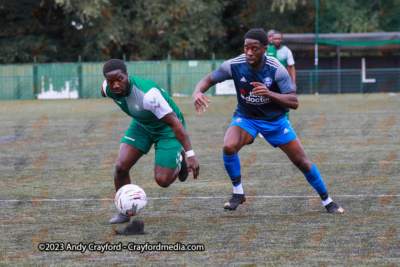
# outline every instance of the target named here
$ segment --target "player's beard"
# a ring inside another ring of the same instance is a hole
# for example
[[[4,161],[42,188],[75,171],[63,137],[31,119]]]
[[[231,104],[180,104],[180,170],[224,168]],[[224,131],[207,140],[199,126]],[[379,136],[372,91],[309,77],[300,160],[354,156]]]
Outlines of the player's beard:
[[[274,44],[274,48],[278,50],[279,49],[280,49],[282,45],[281,44],[280,42],[277,46],[277,44]]]
[[[123,90],[120,91],[122,92],[118,94],[114,93],[117,97],[125,97],[129,95],[130,83],[126,82]]]
[[[253,69],[258,69],[260,66],[262,62],[262,58],[260,59],[258,59],[254,57],[253,59],[252,57],[253,62],[251,64],[247,58],[246,60],[248,65]]]
[[[129,78],[127,82],[126,82],[124,90],[125,96],[128,96],[129,95],[130,87],[130,81]]]

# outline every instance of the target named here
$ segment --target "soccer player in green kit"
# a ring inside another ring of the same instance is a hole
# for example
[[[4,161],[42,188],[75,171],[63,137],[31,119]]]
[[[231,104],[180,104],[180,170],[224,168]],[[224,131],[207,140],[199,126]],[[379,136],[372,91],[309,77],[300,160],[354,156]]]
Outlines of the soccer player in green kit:
[[[129,171],[142,155],[147,154],[153,144],[155,144],[155,165],[154,174],[157,184],[162,187],[167,187],[179,177],[179,181],[185,181],[188,175],[192,173],[195,180],[199,173],[199,164],[194,153],[186,130],[183,114],[167,93],[151,80],[129,76],[124,62],[117,59],[111,59],[104,64],[103,71],[105,79],[102,86],[101,93],[102,97],[110,97],[125,113],[133,118],[132,122],[122,139],[118,157],[115,167],[114,182],[116,191],[123,186],[131,183]],[[108,222],[114,224],[129,222],[130,217],[120,213]],[[187,162],[182,148],[186,151]]]
[[[272,38],[268,37],[269,41],[270,40],[272,39],[272,43],[273,45],[268,46],[267,52],[266,55],[269,56],[276,58],[287,70],[292,81],[293,86],[295,89],[295,93],[297,90],[295,70],[294,64],[295,64],[293,56],[291,50],[287,47],[282,45],[283,38],[281,32],[272,30],[268,32],[268,34],[272,33]],[[288,121],[289,119],[289,112],[287,112],[286,114]]]
[[[272,40],[273,40],[272,45],[268,46],[267,52],[266,54],[267,56],[271,56],[275,58],[287,69],[293,85],[295,89],[296,90],[297,90],[296,81],[295,69],[294,64],[295,64],[293,56],[291,50],[287,47],[282,45],[283,38],[281,33],[277,31],[274,31]]]

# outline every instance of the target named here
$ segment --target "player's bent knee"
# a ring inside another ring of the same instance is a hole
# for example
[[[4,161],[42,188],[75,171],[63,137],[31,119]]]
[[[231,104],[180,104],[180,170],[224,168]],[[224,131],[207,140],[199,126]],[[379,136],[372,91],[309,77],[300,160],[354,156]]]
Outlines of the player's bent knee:
[[[223,153],[228,156],[232,156],[234,155],[238,152],[237,145],[233,143],[224,143],[223,148]]]
[[[311,171],[311,164],[307,158],[305,157],[303,157],[301,158],[295,162],[294,163],[298,169],[304,173],[307,173]]]
[[[118,179],[124,179],[129,173],[129,169],[124,166],[124,165],[117,162],[115,168],[115,174]]]
[[[170,177],[162,176],[156,176],[155,179],[158,185],[164,188],[166,188],[171,184],[171,180]]]

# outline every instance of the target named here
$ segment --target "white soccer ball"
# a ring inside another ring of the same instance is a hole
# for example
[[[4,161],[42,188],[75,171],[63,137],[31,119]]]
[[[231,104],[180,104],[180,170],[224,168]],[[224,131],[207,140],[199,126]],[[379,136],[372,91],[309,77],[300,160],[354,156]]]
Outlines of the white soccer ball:
[[[115,204],[120,213],[130,216],[134,216],[139,214],[145,207],[147,202],[147,198],[145,193],[143,189],[137,185],[131,184],[127,184],[120,188],[117,192],[115,198]]]

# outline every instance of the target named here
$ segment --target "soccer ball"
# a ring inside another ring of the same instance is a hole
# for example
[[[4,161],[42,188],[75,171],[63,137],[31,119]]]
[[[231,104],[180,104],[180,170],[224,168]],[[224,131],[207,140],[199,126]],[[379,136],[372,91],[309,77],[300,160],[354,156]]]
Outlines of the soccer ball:
[[[147,198],[145,193],[143,189],[137,185],[131,184],[127,184],[120,188],[117,192],[115,198],[115,204],[120,213],[129,216],[134,216],[139,214],[145,207],[147,202]]]

